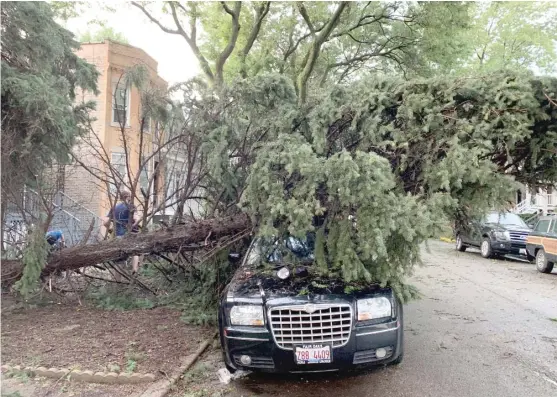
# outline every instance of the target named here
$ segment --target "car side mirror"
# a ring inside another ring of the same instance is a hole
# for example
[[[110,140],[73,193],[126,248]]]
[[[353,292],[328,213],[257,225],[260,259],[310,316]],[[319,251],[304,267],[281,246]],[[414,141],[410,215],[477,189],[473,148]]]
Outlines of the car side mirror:
[[[228,255],[229,262],[233,263],[234,264],[240,261],[241,257],[240,253],[234,252],[230,252]]]

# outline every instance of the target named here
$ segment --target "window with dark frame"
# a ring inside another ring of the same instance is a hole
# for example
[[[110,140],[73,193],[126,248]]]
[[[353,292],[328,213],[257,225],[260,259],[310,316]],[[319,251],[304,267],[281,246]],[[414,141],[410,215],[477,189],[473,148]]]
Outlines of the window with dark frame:
[[[128,125],[128,113],[129,91],[128,87],[120,83],[115,86],[113,94],[113,115],[112,122],[122,125]]]
[[[146,132],[150,133],[151,131],[151,120],[150,116],[144,116],[143,123],[143,131]]]

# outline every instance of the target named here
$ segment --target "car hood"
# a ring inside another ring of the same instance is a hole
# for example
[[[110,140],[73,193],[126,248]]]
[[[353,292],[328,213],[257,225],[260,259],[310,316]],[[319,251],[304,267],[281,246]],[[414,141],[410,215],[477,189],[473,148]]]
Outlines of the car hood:
[[[527,227],[516,225],[508,225],[492,223],[489,223],[485,225],[491,228],[495,231],[509,231],[527,233],[529,233],[533,230]]]
[[[258,271],[251,268],[246,268],[238,271],[228,288],[228,299],[273,300],[281,300],[285,298],[302,301],[328,299],[341,299],[348,296],[356,296],[390,292],[390,288],[382,288],[376,283],[347,283],[337,278],[327,278],[309,273],[305,273],[299,269],[290,269],[291,273],[289,279],[283,280],[276,275],[277,271]]]

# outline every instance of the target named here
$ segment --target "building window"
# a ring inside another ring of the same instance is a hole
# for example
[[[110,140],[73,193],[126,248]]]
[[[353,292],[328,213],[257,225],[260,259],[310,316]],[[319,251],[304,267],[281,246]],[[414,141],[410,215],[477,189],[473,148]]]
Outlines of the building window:
[[[155,161],[154,163],[153,186],[153,207],[156,208],[158,204],[159,184],[159,177],[160,169],[159,165],[160,163]]]
[[[151,169],[151,161],[146,161],[146,157],[143,157],[141,164],[142,168],[140,174],[140,184],[141,188],[146,195],[148,196],[150,195],[149,188],[149,176]]]
[[[118,190],[117,188],[118,186],[123,187],[123,183],[127,180],[126,175],[127,175],[126,168],[126,158],[125,153],[117,152],[111,152],[111,173],[110,178],[113,178],[113,182],[110,183],[110,194],[116,194]]]
[[[150,116],[144,116],[143,125],[143,132],[151,133],[151,120]]]
[[[160,137],[160,127],[161,129],[160,123],[158,120],[155,124],[155,138],[158,140]]]
[[[178,198],[182,180],[183,175],[185,170],[183,161],[175,160],[169,162],[166,168],[166,198],[174,201]]]
[[[129,122],[130,94],[129,96],[130,91],[129,86],[122,83],[117,83],[113,85],[112,112],[112,123],[121,126],[119,125],[129,126]]]

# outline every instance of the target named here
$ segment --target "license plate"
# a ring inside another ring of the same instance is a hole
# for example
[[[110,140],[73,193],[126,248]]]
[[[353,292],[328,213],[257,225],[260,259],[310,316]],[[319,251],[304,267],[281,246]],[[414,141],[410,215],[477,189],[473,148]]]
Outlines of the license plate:
[[[520,249],[519,252],[519,254],[524,255],[528,254],[527,253],[526,249]]]
[[[332,354],[330,345],[324,345],[310,344],[308,345],[304,345],[296,346],[294,351],[295,359],[297,364],[315,364],[332,363]]]

